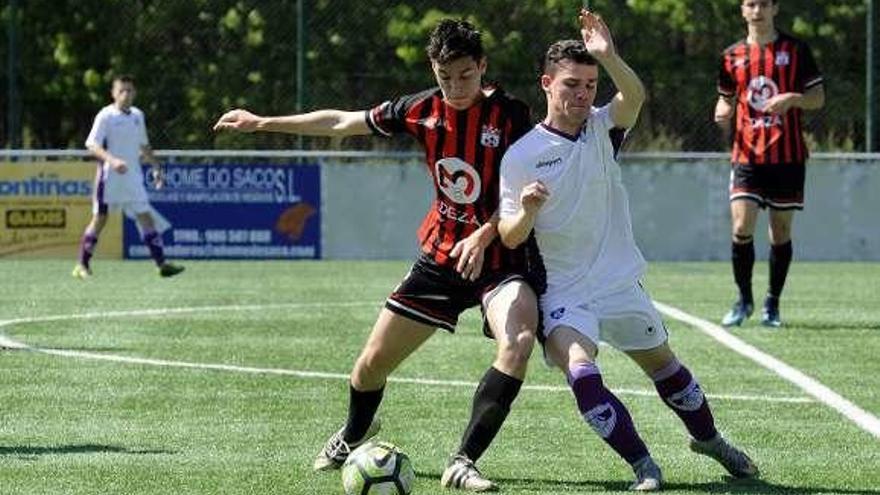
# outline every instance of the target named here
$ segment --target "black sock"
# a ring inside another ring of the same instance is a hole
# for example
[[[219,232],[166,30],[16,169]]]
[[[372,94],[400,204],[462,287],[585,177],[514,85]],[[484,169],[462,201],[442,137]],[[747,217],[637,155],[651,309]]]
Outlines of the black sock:
[[[787,243],[776,245],[771,245],[769,257],[769,295],[778,299],[782,292],[793,255],[792,241],[785,242]]]
[[[347,442],[356,442],[362,439],[372,422],[383,397],[384,387],[374,391],[359,391],[350,385],[350,396],[348,417],[343,434],[343,439]]]
[[[500,429],[510,410],[511,405],[518,394],[523,382],[518,379],[505,374],[491,366],[481,380],[474,396],[471,419],[464,433],[458,453],[466,456],[473,461],[478,460],[490,444]]]
[[[751,286],[752,273],[755,260],[754,242],[750,241],[742,244],[732,243],[732,262],[735,281],[739,289],[741,299],[746,303],[753,303],[752,287]]]

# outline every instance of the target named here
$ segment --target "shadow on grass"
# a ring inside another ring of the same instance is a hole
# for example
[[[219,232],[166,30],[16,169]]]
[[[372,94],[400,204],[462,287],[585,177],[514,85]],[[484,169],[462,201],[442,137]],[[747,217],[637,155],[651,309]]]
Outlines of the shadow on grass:
[[[0,457],[9,456],[24,458],[31,458],[40,456],[55,455],[82,454],[95,454],[108,453],[134,455],[163,455],[174,454],[177,452],[160,449],[132,449],[110,445],[88,444],[74,444],[72,445],[42,446],[27,445],[13,446],[6,446],[0,445]]]
[[[843,489],[835,487],[814,487],[780,485],[758,479],[738,479],[724,476],[723,480],[701,483],[681,483],[667,482],[662,485],[663,491],[679,491],[699,493],[803,495],[833,493],[837,495],[880,495],[880,491],[874,490]],[[570,481],[536,478],[514,478],[492,477],[491,479],[501,485],[502,491],[507,490],[536,491],[558,493],[592,491],[629,492],[630,481],[593,480],[583,481]],[[417,477],[440,480],[440,474],[435,473],[416,472]]]

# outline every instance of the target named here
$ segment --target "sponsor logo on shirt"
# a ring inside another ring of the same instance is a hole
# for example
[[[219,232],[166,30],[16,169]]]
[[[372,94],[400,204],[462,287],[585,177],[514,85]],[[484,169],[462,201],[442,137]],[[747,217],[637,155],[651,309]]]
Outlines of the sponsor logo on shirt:
[[[551,318],[558,320],[564,315],[566,308],[564,307],[560,307],[555,309],[550,313]]]
[[[562,163],[562,157],[558,157],[556,158],[544,161],[539,161],[534,168],[538,169],[551,167]]]
[[[471,224],[479,227],[481,224],[476,215],[468,213],[467,211],[449,205],[443,200],[438,201],[437,211],[441,218],[453,220],[460,223]]]
[[[470,204],[475,202],[481,193],[481,182],[479,174],[470,164],[456,157],[448,157],[435,162],[435,175],[438,186],[445,195],[454,202],[460,204]]]
[[[768,100],[779,94],[779,89],[775,82],[769,78],[762,75],[751,79],[748,86],[747,97],[749,105],[755,110],[763,113]]]

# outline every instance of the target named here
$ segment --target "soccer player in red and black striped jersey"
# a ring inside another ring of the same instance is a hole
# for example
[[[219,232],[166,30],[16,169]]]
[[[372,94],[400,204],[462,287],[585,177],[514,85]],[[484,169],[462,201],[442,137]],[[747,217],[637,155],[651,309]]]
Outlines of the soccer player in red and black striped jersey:
[[[439,328],[453,332],[460,312],[481,304],[484,317],[484,333],[497,341],[497,355],[475,392],[471,418],[459,447],[440,478],[442,486],[482,492],[496,487],[473,466],[498,432],[521,386],[538,325],[537,294],[543,292],[544,270],[533,238],[519,249],[504,249],[497,236],[500,162],[507,148],[531,128],[528,107],[499,88],[483,85],[486,62],[479,32],[466,21],[444,20],[433,30],[426,50],[439,87],[392,99],[366,111],[323,110],[284,117],[260,117],[244,110],[234,110],[220,117],[215,130],[269,131],[328,136],[409,134],[423,146],[429,174],[434,182],[436,197],[419,230],[421,254],[406,277],[388,298],[351,374],[349,412],[345,426],[330,438],[315,461],[315,470],[339,468],[351,450],[379,431],[375,417],[388,375]]]
[[[755,257],[753,238],[758,209],[769,208],[769,288],[764,302],[762,324],[769,327],[780,327],[779,302],[792,257],[791,229],[794,211],[803,209],[805,164],[808,154],[802,131],[802,111],[821,108],[824,104],[823,77],[806,43],[776,29],[774,20],[779,10],[778,0],[742,0],[741,12],[748,29],[747,37],[723,51],[718,80],[719,98],[715,108],[715,121],[729,133],[731,119],[735,120],[730,187],[730,198],[732,221],[732,262],[735,281],[739,289],[739,298],[722,320],[724,326],[738,326],[751,315],[754,307],[751,280]]]

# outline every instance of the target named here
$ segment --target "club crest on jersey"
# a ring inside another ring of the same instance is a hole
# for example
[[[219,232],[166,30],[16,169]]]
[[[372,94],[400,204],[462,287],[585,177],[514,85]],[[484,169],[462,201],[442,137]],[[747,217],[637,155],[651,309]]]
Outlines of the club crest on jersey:
[[[550,313],[551,318],[555,319],[556,320],[560,319],[564,314],[566,308],[564,307],[560,307],[555,309]]]
[[[790,64],[790,56],[788,52],[782,51],[778,51],[775,55],[775,65],[780,66],[786,66]]]
[[[482,128],[482,132],[480,141],[483,146],[495,148],[499,146],[501,142],[501,130],[491,125],[484,125]]]
[[[435,162],[435,174],[438,187],[452,201],[459,204],[470,204],[475,202],[481,193],[481,182],[479,174],[470,164],[456,157],[447,157]]]

